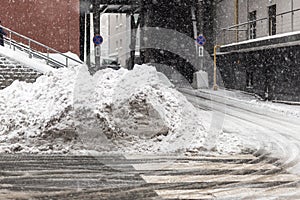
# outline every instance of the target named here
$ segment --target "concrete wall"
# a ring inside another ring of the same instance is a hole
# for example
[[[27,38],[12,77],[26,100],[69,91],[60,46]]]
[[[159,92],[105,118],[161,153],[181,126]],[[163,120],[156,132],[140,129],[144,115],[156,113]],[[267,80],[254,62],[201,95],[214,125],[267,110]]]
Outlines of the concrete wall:
[[[37,78],[41,75],[41,73],[22,65],[15,62],[5,57],[0,55],[0,89],[3,89],[10,85],[16,80],[30,82],[30,83],[35,82]]]
[[[2,25],[31,38],[46,45],[63,52],[71,51],[79,55],[79,39],[80,35],[79,28],[79,0],[1,0],[0,5],[0,18],[2,22]],[[38,49],[42,51],[46,49]]]

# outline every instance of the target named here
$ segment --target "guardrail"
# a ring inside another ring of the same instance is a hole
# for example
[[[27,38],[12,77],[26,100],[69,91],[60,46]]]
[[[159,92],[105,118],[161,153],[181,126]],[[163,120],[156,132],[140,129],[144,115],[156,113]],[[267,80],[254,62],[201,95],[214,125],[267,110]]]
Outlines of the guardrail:
[[[281,13],[274,16],[275,22],[270,26],[270,18],[266,17],[234,25],[221,29],[218,33],[218,43],[223,45],[235,43],[264,37],[274,35],[286,33],[291,32],[300,31],[300,9],[293,10]],[[272,26],[273,26],[273,30],[270,30]]]
[[[29,58],[33,58],[33,57],[44,60],[46,63],[56,68],[66,67],[70,67],[69,66],[70,61],[72,61],[79,64],[83,64],[83,62],[75,59],[64,54],[52,48],[34,40],[21,34],[11,30],[10,29],[0,25],[1,28],[6,32],[6,36],[4,36],[4,41],[11,49],[15,50],[17,49],[24,52],[28,54]],[[50,57],[50,53],[55,53],[61,56],[65,59],[65,63]],[[44,52],[46,53],[41,53]]]

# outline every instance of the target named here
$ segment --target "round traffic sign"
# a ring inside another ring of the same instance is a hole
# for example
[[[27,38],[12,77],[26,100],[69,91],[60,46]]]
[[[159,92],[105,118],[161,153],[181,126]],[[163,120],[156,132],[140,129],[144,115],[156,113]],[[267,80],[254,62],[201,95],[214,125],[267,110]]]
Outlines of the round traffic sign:
[[[197,44],[199,44],[200,46],[204,46],[207,40],[206,39],[203,35],[199,35],[201,36],[198,36],[197,40],[196,38]]]
[[[103,42],[103,37],[100,35],[95,35],[93,39],[94,44],[99,45],[101,45]]]

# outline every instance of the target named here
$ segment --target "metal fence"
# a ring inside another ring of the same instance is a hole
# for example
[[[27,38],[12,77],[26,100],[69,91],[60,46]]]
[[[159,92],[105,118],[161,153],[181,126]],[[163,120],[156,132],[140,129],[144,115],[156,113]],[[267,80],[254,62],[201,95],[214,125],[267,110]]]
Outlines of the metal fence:
[[[261,38],[263,37],[293,32],[300,31],[300,9],[295,9],[295,10],[284,12],[276,15],[272,18],[266,17],[242,23],[225,28],[222,28],[219,32],[217,36],[217,43],[223,45],[241,42],[253,39]]]
[[[3,26],[0,26],[6,32],[6,36],[4,38],[5,43],[7,46],[8,44],[11,49],[15,50],[19,50],[27,54],[29,58],[37,58],[45,61],[47,64],[52,66],[56,68],[67,67],[69,67],[70,61],[80,64],[84,63],[80,61],[66,55],[50,47],[43,44],[23,35],[9,29]],[[59,60],[51,57],[50,54],[54,54],[58,54],[58,55],[62,57],[65,61],[66,62],[62,62],[60,58]]]

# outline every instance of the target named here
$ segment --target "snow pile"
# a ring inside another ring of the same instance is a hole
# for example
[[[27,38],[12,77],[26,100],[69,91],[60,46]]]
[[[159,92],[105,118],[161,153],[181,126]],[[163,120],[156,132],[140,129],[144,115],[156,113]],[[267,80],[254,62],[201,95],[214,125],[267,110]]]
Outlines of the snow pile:
[[[64,152],[68,151],[69,146],[64,144],[67,142],[72,142],[74,134],[74,130],[70,113],[72,109],[73,88],[76,72],[72,70],[61,69],[39,77],[34,84],[16,81],[10,86],[0,92],[0,134],[1,152],[26,152],[55,151]],[[70,79],[66,79],[66,77],[70,77]]]
[[[116,71],[111,69],[101,70],[91,77],[86,67],[55,70],[38,78],[34,84],[15,81],[10,87],[0,91],[0,152],[46,152],[51,153],[55,152],[64,153],[88,148],[92,150],[130,152],[172,152],[190,149],[204,149],[207,132],[201,123],[201,119],[208,117],[200,114],[186,99],[182,94],[178,92],[164,75],[157,72],[153,66],[137,66],[131,71],[123,69]]]

